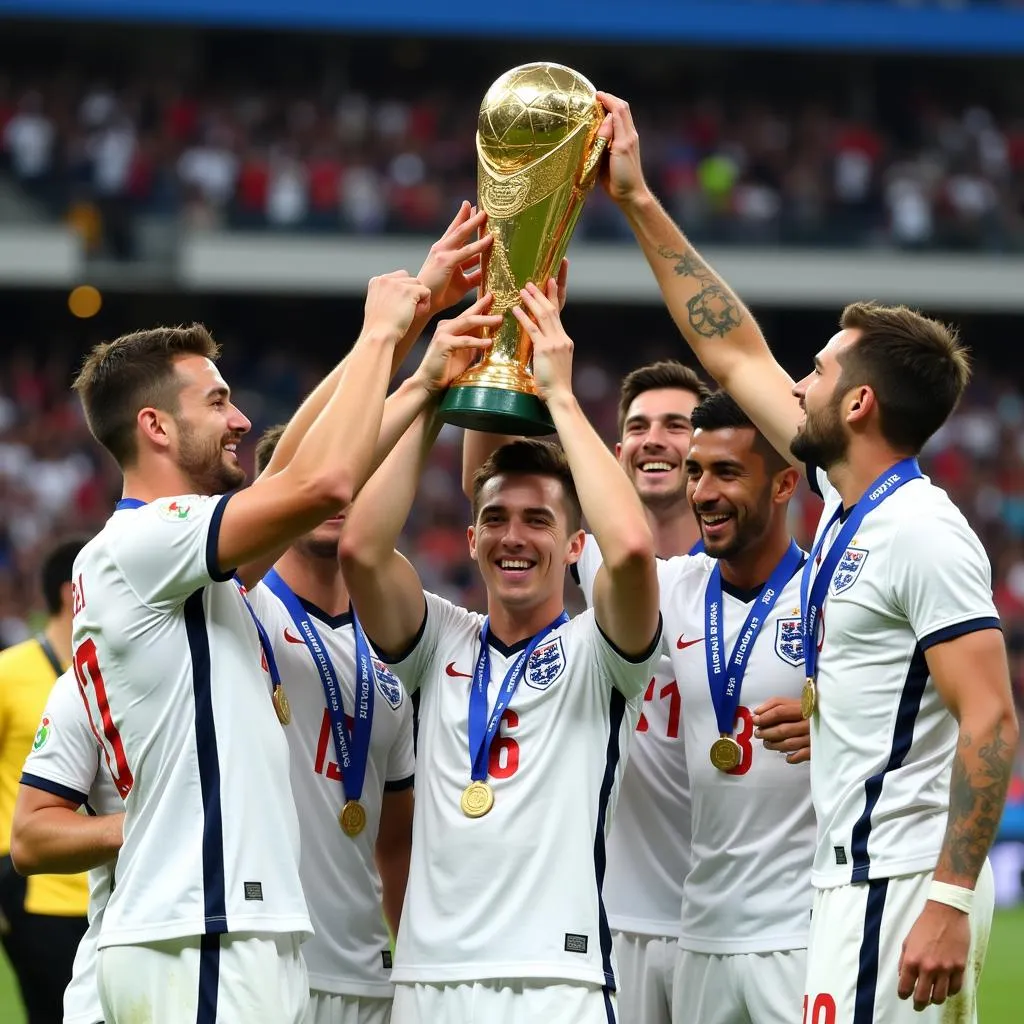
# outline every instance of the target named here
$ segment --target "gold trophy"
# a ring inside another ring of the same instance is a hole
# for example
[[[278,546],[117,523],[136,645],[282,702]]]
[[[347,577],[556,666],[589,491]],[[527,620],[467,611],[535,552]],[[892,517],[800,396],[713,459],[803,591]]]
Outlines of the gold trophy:
[[[572,69],[555,63],[532,63],[507,71],[490,88],[481,103],[476,140],[478,159],[478,204],[488,215],[487,229],[495,239],[483,262],[482,291],[494,294],[491,313],[504,315],[501,326],[487,334],[494,342],[483,358],[452,383],[440,407],[443,420],[469,429],[506,434],[540,435],[554,432],[553,421],[538,394],[531,371],[532,345],[510,310],[521,302],[519,291],[531,280],[541,287],[559,269],[588,191],[592,188],[606,141],[597,134],[605,113],[590,82]]]

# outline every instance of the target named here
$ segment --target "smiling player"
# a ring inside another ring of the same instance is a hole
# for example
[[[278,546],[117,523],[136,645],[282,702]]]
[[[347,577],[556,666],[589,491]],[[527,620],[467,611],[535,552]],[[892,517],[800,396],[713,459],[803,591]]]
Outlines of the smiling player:
[[[530,286],[516,314],[534,343],[534,371],[566,452],[540,441],[521,441],[500,448],[478,473],[468,542],[489,594],[486,618],[424,593],[414,569],[394,550],[436,429],[425,416],[406,434],[352,510],[342,538],[343,567],[353,602],[371,640],[410,690],[421,689],[418,762],[423,765],[416,802],[411,879],[396,950],[394,1024],[503,1020],[605,1024],[616,1019],[611,936],[601,899],[607,828],[616,797],[623,756],[656,655],[659,628],[653,540],[634,490],[580,410],[571,390],[571,343],[559,323],[554,282],[545,294]],[[595,609],[568,622],[562,600],[564,572],[582,550],[581,505],[605,551],[605,564],[595,583]],[[525,905],[511,893],[529,892]]]

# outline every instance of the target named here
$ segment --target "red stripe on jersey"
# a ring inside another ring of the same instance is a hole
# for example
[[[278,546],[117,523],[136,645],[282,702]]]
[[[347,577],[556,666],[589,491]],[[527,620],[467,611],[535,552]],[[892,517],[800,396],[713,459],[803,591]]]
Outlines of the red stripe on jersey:
[[[105,684],[98,662],[98,655],[94,641],[88,637],[76,649],[74,659],[74,670],[94,734],[103,751],[113,781],[122,799],[126,799],[134,784],[133,775],[128,765],[122,741],[110,711]],[[108,743],[103,742],[93,723],[86,688],[91,681],[103,727],[103,733]]]

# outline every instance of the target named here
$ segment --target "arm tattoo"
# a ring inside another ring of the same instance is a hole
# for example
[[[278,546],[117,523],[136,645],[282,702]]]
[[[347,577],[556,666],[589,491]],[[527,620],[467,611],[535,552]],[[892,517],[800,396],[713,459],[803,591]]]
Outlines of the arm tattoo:
[[[702,259],[693,252],[679,253],[666,246],[661,246],[658,250],[659,255],[666,259],[676,261],[673,271],[679,276],[692,277],[703,283],[714,279],[714,275]]]
[[[695,252],[678,253],[665,245],[658,248],[659,255],[674,262],[673,270],[677,276],[692,278],[702,286],[701,290],[687,301],[687,312],[690,326],[698,336],[706,338],[723,338],[741,323],[743,314],[741,305],[733,294]]]
[[[976,879],[999,828],[1014,756],[1014,747],[1003,736],[1003,724],[999,723],[988,741],[974,751],[972,735],[961,732],[952,768],[948,822],[939,866],[955,875]]]

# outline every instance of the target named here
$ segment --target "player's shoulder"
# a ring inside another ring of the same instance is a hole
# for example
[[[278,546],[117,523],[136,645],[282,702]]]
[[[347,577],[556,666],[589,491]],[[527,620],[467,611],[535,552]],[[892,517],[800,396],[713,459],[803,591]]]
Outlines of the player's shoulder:
[[[424,591],[425,607],[425,624],[427,628],[443,628],[447,634],[457,635],[463,632],[479,634],[486,616],[461,606],[442,596],[429,591]]]
[[[908,544],[919,550],[922,545],[957,539],[981,545],[976,534],[964,514],[944,489],[936,485],[926,476],[907,484],[898,491],[881,507],[889,513],[888,519],[898,533],[900,543],[894,546],[895,551]]]

